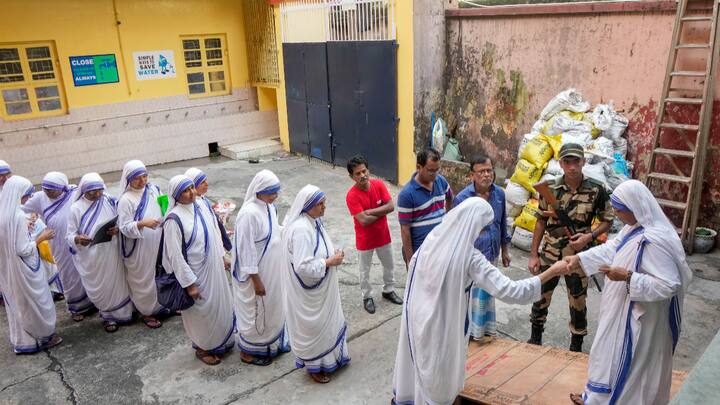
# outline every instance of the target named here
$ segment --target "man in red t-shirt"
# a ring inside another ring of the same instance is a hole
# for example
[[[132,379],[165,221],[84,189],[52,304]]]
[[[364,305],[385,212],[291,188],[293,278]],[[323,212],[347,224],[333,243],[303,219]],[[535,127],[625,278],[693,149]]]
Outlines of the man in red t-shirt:
[[[395,291],[394,268],[390,234],[386,215],[394,211],[394,205],[391,197],[382,180],[378,179],[371,179],[367,161],[362,155],[356,155],[347,162],[347,169],[351,179],[356,183],[348,191],[346,197],[346,203],[350,213],[354,219],[356,238],[356,246],[359,257],[360,283],[365,310],[371,314],[375,312],[375,307],[371,292],[371,286],[369,280],[369,273],[372,262],[373,252],[376,252],[383,266],[383,279],[384,283],[382,297],[398,305],[404,303]]]

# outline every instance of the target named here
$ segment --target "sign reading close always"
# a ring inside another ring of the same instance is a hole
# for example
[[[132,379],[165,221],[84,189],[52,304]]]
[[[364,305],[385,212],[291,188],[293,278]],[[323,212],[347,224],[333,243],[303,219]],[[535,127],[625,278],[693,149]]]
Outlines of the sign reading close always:
[[[134,52],[133,57],[135,68],[136,76],[138,80],[162,79],[167,78],[176,78],[174,55],[173,51],[167,50],[162,51],[156,51]]]
[[[95,85],[109,83],[117,83],[119,79],[115,54],[106,54],[104,55],[74,56],[69,57],[74,86]]]

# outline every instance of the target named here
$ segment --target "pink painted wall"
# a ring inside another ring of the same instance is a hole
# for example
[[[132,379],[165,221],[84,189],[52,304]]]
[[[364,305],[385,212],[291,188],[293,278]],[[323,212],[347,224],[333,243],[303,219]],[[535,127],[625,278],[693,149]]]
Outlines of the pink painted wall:
[[[569,87],[577,88],[592,105],[613,100],[616,109],[623,110],[630,122],[626,135],[629,141],[629,159],[636,162],[635,178],[646,173],[670,45],[675,14],[666,3],[652,2],[661,6],[654,11],[632,12],[609,11],[577,14],[573,4],[555,5],[560,12],[548,14],[478,16],[462,16],[456,11],[447,13],[447,48],[443,95],[436,108],[448,120],[450,127],[456,126],[463,152],[467,157],[479,152],[489,154],[501,167],[512,170],[517,158],[517,146],[524,133],[528,132],[545,104],[557,93]],[[705,185],[701,209],[701,225],[720,228],[720,107],[716,103],[705,177]],[[705,59],[695,51],[681,58],[682,70],[704,70]],[[691,29],[688,42],[701,42],[700,37],[707,36],[707,30]],[[691,116],[697,112],[687,108],[672,107],[673,116]],[[684,193],[680,188],[667,191],[673,194]],[[720,80],[714,93],[720,96]]]

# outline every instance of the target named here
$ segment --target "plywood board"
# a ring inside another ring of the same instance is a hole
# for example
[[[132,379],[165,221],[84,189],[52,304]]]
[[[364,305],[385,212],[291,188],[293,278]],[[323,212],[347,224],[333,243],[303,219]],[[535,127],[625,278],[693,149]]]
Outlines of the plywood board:
[[[471,341],[468,351],[465,388],[460,394],[463,403],[474,403],[494,405],[552,405],[562,403],[569,403],[569,392],[579,393],[583,391],[587,378],[588,354],[576,353],[561,349],[533,345],[504,339],[494,339],[481,344]],[[671,392],[673,397],[687,376],[687,372],[674,371]]]

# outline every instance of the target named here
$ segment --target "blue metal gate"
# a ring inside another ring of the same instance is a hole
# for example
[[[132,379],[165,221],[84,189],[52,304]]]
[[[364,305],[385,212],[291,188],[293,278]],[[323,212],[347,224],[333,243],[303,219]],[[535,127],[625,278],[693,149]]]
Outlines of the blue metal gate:
[[[369,159],[372,173],[397,183],[397,73],[396,41],[338,41],[323,43],[287,43],[283,44],[291,151],[309,155],[334,164],[344,165],[351,156],[360,153]]]

